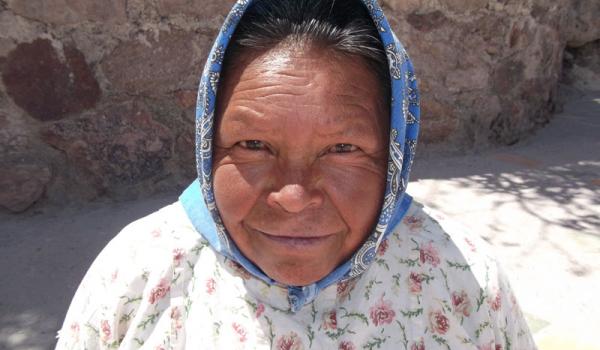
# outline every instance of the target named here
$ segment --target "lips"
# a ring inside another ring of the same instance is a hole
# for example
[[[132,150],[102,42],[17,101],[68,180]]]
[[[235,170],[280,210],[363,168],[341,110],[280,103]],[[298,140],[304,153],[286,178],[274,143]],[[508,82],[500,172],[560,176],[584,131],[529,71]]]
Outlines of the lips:
[[[263,236],[270,240],[280,244],[286,245],[297,246],[309,246],[316,245],[322,243],[327,240],[331,237],[331,235],[320,237],[299,237],[279,236],[275,236],[259,232]]]
[[[277,244],[282,245],[293,247],[308,247],[316,245],[323,243],[328,240],[334,236],[334,234],[309,234],[311,235],[303,234],[291,234],[283,233],[279,234],[269,233],[256,229],[246,226],[247,230],[256,234],[268,240]]]

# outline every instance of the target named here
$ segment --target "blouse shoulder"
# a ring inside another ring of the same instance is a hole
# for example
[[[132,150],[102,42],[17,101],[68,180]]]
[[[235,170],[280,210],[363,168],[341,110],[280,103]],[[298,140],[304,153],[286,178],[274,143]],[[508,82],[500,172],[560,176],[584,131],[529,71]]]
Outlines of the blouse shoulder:
[[[169,298],[178,283],[185,283],[186,269],[191,271],[197,257],[197,253],[206,243],[191,225],[180,203],[176,202],[128,225],[108,243],[92,264],[78,288],[70,306],[62,328],[59,332],[57,349],[86,348],[92,349],[117,347],[125,340],[143,342],[143,331],[133,335],[128,332],[132,323],[142,324],[144,329],[151,330],[161,315],[169,306]]]
[[[484,339],[488,333],[489,342],[495,344],[497,349],[515,348],[522,349],[536,349],[529,329],[509,283],[508,278],[495,257],[489,244],[478,235],[472,233],[465,227],[434,210],[413,202],[404,218],[395,228],[390,239],[400,242],[400,256],[396,260],[411,270],[409,281],[411,291],[425,294],[425,283],[431,283],[430,287],[436,286],[436,300],[442,300],[442,307],[430,310],[430,320],[453,320],[464,328],[465,332],[475,338]],[[443,330],[437,323],[432,321],[431,327],[434,332]]]
[[[419,248],[420,258],[424,264],[428,263],[435,266],[460,268],[457,264],[463,264],[462,269],[471,271],[479,276],[479,267],[494,265],[498,263],[492,251],[491,246],[478,235],[473,233],[467,228],[457,222],[446,217],[441,213],[433,209],[424,206],[414,201],[400,224],[396,227],[393,234],[399,239],[406,241],[407,245]]]

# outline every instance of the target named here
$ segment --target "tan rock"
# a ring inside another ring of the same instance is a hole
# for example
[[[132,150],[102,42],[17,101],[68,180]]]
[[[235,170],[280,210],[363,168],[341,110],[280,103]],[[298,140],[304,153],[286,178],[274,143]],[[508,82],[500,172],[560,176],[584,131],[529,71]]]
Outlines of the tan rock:
[[[598,39],[600,38],[600,22],[599,18],[600,10],[600,2],[595,0],[585,0],[583,1],[573,1],[570,8],[570,22],[566,28],[566,39],[570,46],[578,47]]]
[[[176,95],[177,101],[180,107],[184,109],[188,109],[196,105],[197,91],[195,90],[180,90],[182,91],[177,91],[175,95]]]
[[[122,23],[127,20],[126,9],[126,0],[105,0],[101,1],[87,0],[6,0],[8,8],[18,15],[39,21],[55,24],[75,24],[87,21],[99,22]]]
[[[204,20],[208,19],[218,14],[227,14],[235,2],[234,0],[203,1],[183,0],[158,0],[158,10],[161,15],[183,14],[188,15],[196,16]]]
[[[193,180],[196,176],[195,155],[195,136],[193,131],[187,131],[178,136],[176,141],[175,148],[178,156],[179,162],[178,166],[182,171],[183,176],[189,181]]]
[[[30,138],[27,131],[27,125],[24,123],[16,124],[12,123],[6,115],[0,113],[0,154],[6,156],[17,153],[27,148],[30,144]]]
[[[600,13],[600,3],[596,1],[551,0],[490,2],[486,0],[459,0],[450,2],[406,0],[386,0],[384,5],[389,8],[388,14],[415,63],[420,84],[423,88],[423,118],[421,136],[428,142],[441,142],[458,147],[470,146],[489,142],[503,144],[517,142],[534,129],[548,121],[561,75],[562,55],[567,41],[570,46],[600,39],[600,22],[596,21]],[[484,104],[476,101],[496,101],[493,109]]]
[[[125,185],[131,186],[166,176],[166,163],[173,155],[173,136],[169,129],[155,120],[152,115],[144,106],[134,103],[125,103],[111,106],[94,114],[71,120],[61,121],[47,126],[41,130],[42,141],[66,153],[68,164],[78,176],[79,184],[94,188],[99,193],[105,193]]]
[[[157,39],[150,38],[145,42],[135,40],[121,43],[101,64],[102,70],[114,89],[121,94],[135,94],[158,95],[185,89],[189,90],[197,88],[198,75],[201,69],[201,62],[209,52],[209,39],[205,36],[187,32],[178,31],[176,32],[160,32]],[[194,51],[194,45],[198,45],[198,49]]]
[[[5,163],[0,165],[3,169],[0,173],[0,206],[16,213],[24,211],[31,206],[43,196],[47,185],[52,178],[50,168],[39,163],[33,164],[9,164]]]

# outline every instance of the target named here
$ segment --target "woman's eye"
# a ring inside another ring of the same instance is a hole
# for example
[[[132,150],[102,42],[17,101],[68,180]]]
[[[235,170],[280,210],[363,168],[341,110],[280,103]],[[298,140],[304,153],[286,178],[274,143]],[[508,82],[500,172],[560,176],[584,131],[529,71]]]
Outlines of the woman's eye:
[[[330,152],[335,153],[349,153],[358,150],[358,147],[354,146],[356,145],[348,144],[337,144],[331,148],[330,151]]]
[[[243,141],[239,142],[239,145],[243,148],[250,150],[262,150],[266,149],[266,148],[265,144],[261,141],[257,140],[245,140],[247,141]]]

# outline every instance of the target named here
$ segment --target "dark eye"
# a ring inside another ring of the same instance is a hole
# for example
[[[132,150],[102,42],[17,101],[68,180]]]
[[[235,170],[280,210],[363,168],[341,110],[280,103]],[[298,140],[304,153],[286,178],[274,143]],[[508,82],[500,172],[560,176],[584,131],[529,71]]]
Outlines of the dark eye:
[[[337,144],[332,147],[331,147],[329,151],[333,153],[349,153],[358,150],[358,147],[354,145],[341,143],[342,144]]]
[[[266,145],[261,141],[257,140],[245,140],[247,141],[243,141],[239,142],[239,146],[246,149],[255,151],[262,150],[266,149]]]

